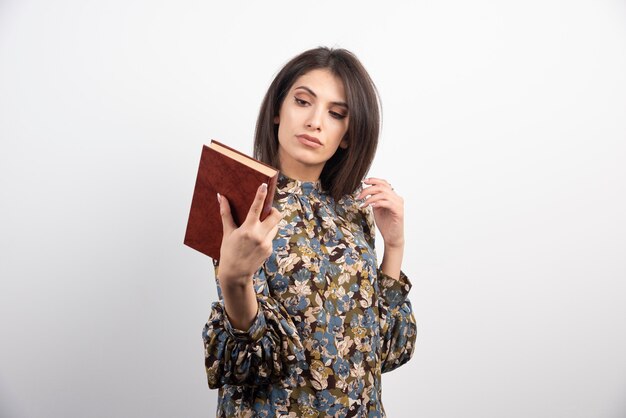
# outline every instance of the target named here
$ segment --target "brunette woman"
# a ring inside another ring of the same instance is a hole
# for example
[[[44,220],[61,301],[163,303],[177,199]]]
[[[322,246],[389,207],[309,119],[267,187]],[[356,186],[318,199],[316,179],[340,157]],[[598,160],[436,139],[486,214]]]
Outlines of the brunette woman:
[[[218,417],[386,417],[381,400],[381,374],[399,367],[412,357],[417,330],[408,295],[411,285],[401,268],[405,242],[403,200],[385,179],[365,177],[375,156],[380,128],[380,108],[376,88],[361,63],[352,53],[343,49],[318,48],[301,53],[286,64],[273,81],[263,101],[257,123],[254,150],[255,158],[281,169],[271,214],[261,222],[259,215],[267,190],[261,185],[246,219],[238,228],[231,217],[227,196],[219,196],[224,232],[220,260],[214,260],[219,299],[214,305],[203,333],[209,387],[219,389]],[[376,224],[384,241],[384,255],[379,267],[374,242]]]

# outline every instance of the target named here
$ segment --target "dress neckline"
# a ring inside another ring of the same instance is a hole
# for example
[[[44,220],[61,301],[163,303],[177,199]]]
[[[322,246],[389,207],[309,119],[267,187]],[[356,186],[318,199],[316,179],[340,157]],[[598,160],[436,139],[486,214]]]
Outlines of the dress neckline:
[[[307,195],[314,191],[318,193],[323,193],[322,185],[320,180],[314,181],[304,181],[296,179],[291,178],[287,176],[283,173],[279,172],[277,184],[277,188],[282,191],[297,194],[302,194]]]

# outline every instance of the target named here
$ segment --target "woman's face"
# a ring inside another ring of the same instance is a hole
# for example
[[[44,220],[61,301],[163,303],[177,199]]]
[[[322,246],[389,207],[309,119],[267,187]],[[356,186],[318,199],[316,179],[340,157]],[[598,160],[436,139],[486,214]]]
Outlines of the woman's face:
[[[318,180],[325,163],[332,157],[338,147],[347,148],[347,142],[344,137],[348,127],[349,117],[343,82],[327,69],[315,69],[299,77],[294,83],[285,97],[278,114],[273,121],[278,124],[279,156],[282,172],[289,177],[307,181],[314,181]]]

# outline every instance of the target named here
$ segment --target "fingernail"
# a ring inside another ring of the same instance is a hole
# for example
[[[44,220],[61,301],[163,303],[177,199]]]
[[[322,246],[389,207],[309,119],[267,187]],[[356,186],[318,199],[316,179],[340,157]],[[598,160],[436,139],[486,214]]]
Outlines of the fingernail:
[[[268,184],[264,183],[260,186],[260,188],[262,191],[266,191],[267,189],[267,185]]]
[[[218,192],[217,194],[217,199],[219,204],[221,204],[221,196]]]

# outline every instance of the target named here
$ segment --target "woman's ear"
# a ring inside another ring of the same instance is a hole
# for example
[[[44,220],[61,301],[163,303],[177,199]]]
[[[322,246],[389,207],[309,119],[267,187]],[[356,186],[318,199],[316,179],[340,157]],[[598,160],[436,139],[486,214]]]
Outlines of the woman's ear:
[[[274,117],[274,124],[279,124],[280,119],[278,115]]]
[[[347,139],[343,138],[339,145],[339,147],[341,147],[343,149],[347,149],[348,147],[348,143]]]

